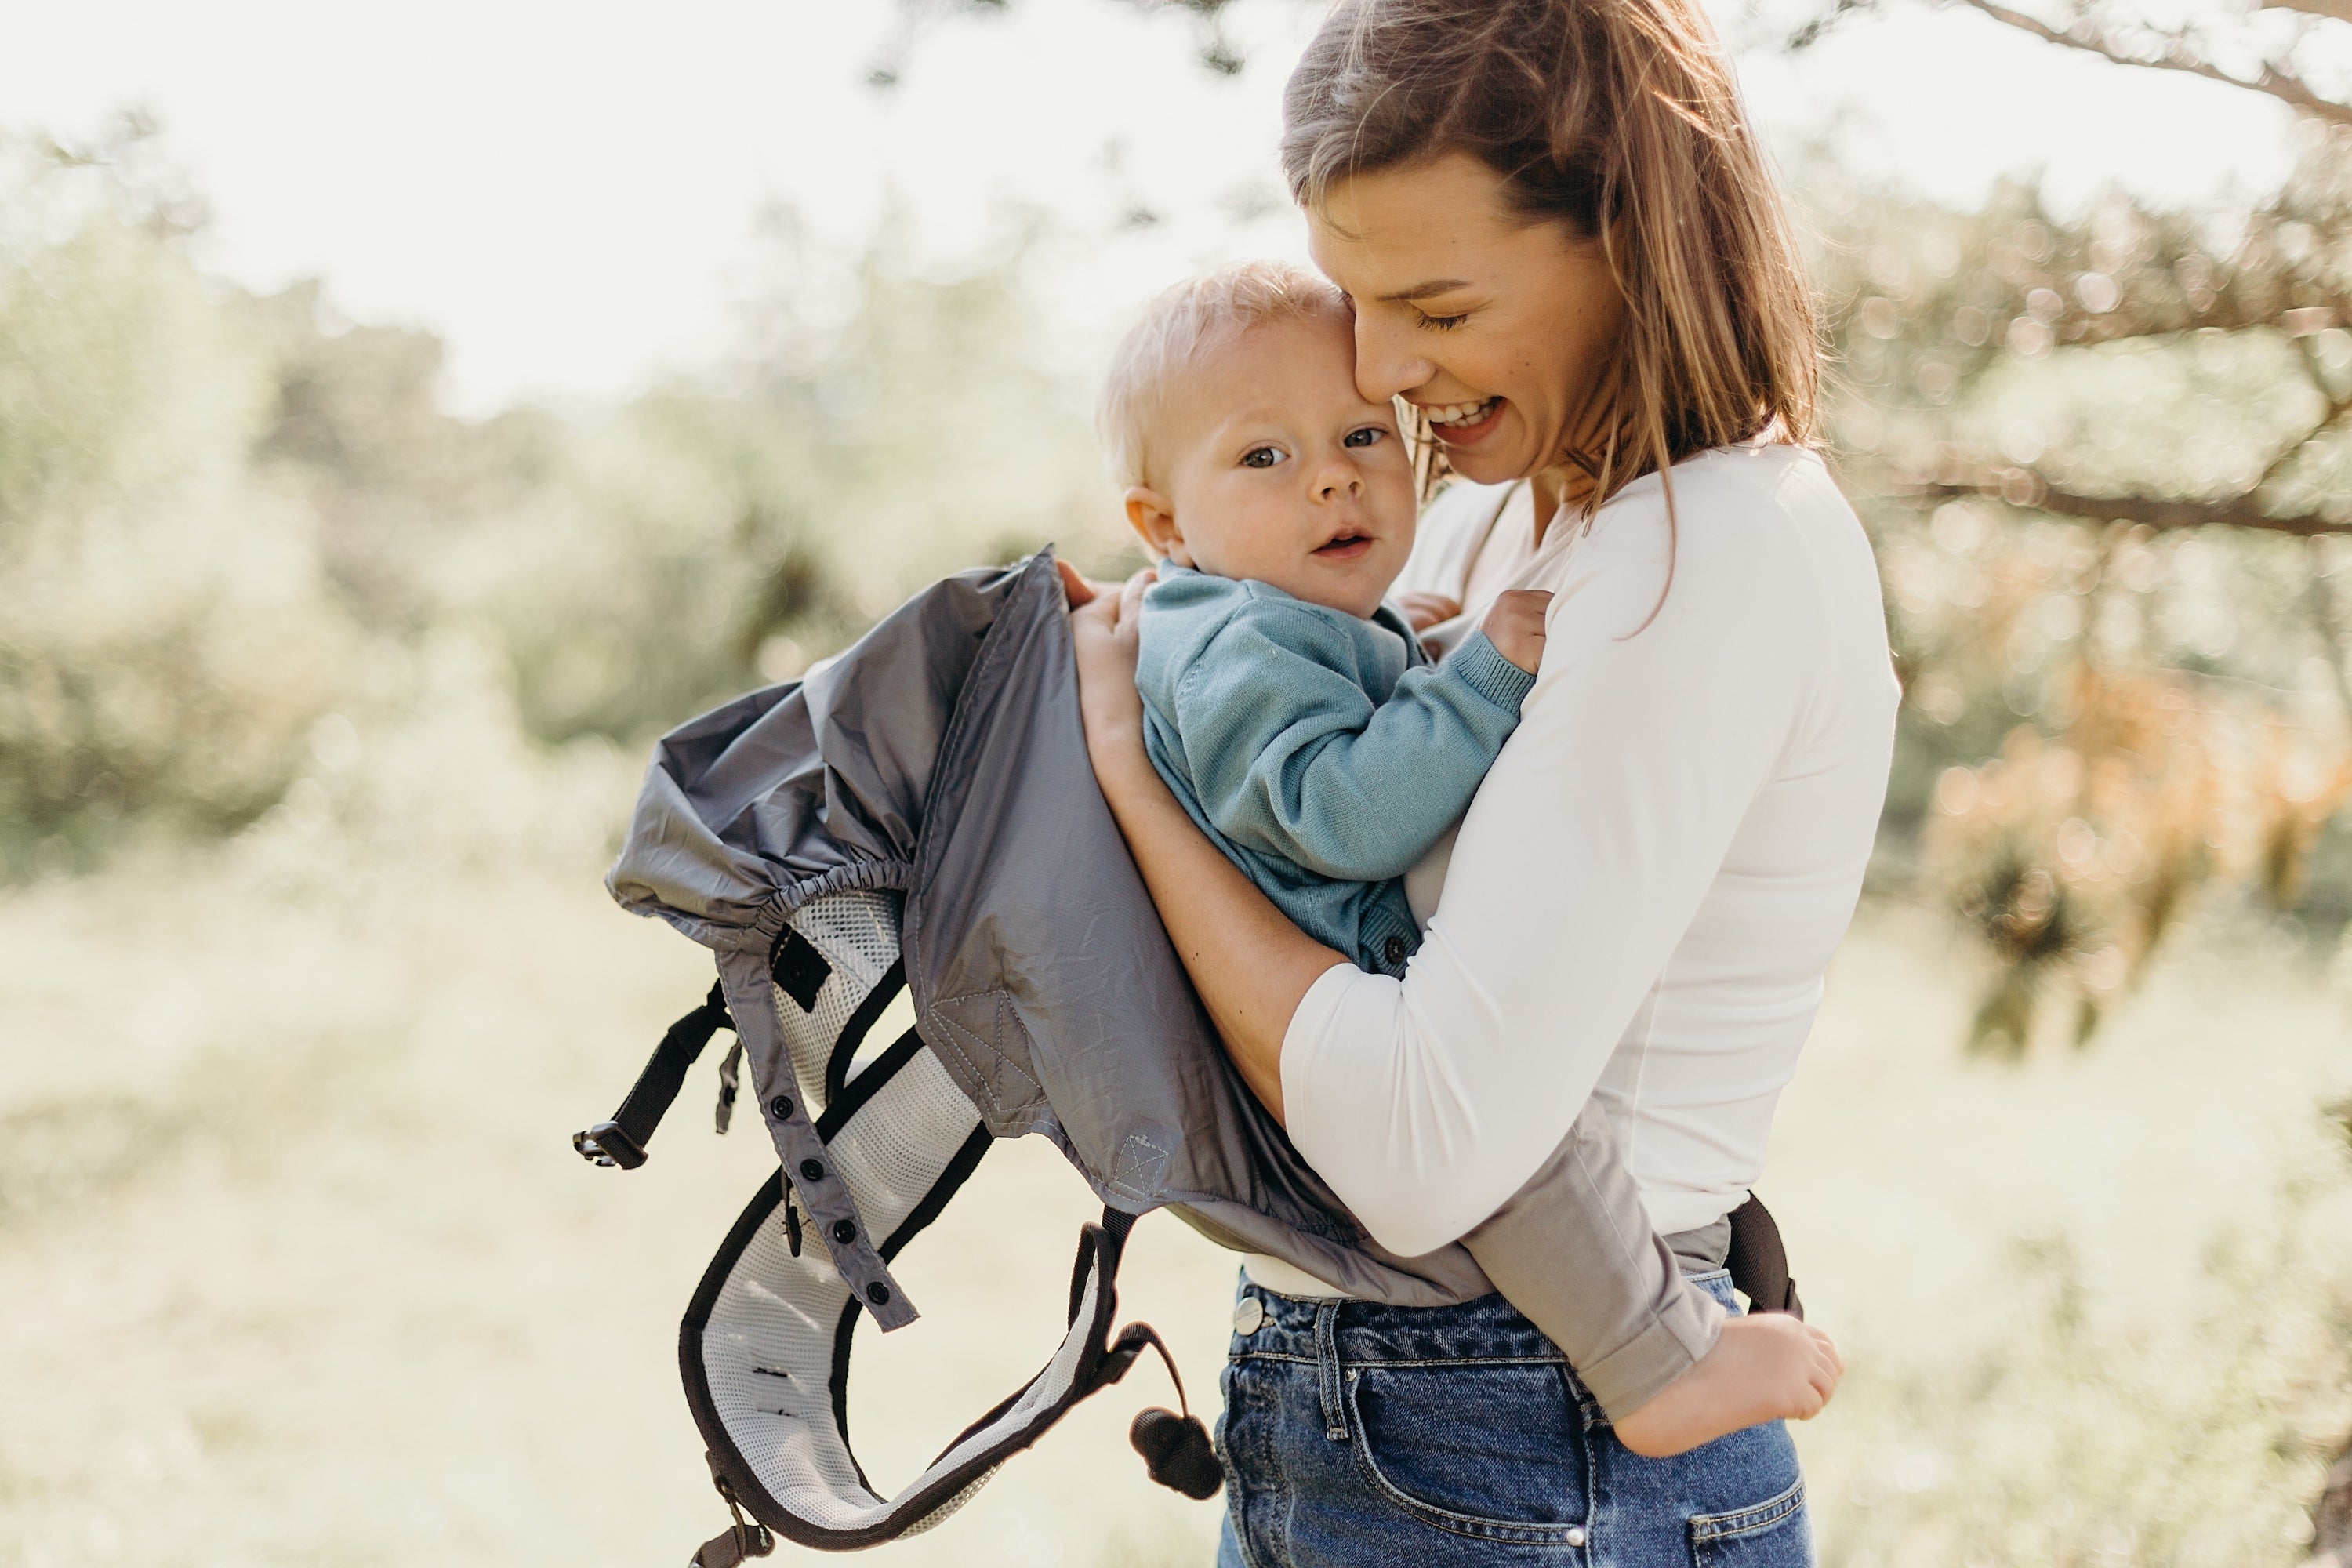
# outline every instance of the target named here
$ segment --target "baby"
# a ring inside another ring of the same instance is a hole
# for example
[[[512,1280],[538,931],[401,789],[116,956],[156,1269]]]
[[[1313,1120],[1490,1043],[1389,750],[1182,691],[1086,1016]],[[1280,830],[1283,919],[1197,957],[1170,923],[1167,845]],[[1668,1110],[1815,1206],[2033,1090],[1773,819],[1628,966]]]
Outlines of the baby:
[[[1160,567],[1142,604],[1139,670],[1148,754],[1195,823],[1297,926],[1368,970],[1400,976],[1422,939],[1401,878],[1459,818],[1514,726],[1541,660],[1548,592],[1505,592],[1475,632],[1433,665],[1384,595],[1411,553],[1417,516],[1416,477],[1391,406],[1366,402],[1355,386],[1351,321],[1336,289],[1296,268],[1254,262],[1211,274],[1162,294],[1119,347],[1099,418],[1130,522]],[[1763,1420],[1814,1414],[1827,1394],[1802,1375],[1812,1357],[1793,1321],[1734,1320],[1704,1352],[1722,1311],[1654,1251],[1634,1255],[1653,1277],[1610,1279],[1610,1249],[1580,1238],[1650,1235],[1650,1223],[1612,1138],[1573,1161],[1556,1158],[1517,1198],[1545,1205],[1580,1257],[1529,1269],[1521,1258],[1483,1256],[1477,1230],[1463,1242],[1590,1382],[1630,1447],[1663,1456]]]

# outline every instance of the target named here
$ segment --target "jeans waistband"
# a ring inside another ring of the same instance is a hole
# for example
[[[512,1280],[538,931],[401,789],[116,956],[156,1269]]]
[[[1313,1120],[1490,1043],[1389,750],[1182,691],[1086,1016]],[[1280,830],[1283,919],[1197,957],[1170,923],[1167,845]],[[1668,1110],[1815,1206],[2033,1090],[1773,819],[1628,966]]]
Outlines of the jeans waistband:
[[[1495,1361],[1566,1364],[1565,1358],[1548,1337],[1498,1293],[1449,1307],[1404,1308],[1346,1298],[1314,1300],[1284,1296],[1244,1279],[1240,1286],[1230,1353],[1237,1357],[1267,1357],[1315,1362],[1325,1360],[1327,1343],[1340,1364],[1387,1363],[1437,1364]],[[1718,1268],[1688,1277],[1730,1308],[1734,1303],[1727,1270]]]

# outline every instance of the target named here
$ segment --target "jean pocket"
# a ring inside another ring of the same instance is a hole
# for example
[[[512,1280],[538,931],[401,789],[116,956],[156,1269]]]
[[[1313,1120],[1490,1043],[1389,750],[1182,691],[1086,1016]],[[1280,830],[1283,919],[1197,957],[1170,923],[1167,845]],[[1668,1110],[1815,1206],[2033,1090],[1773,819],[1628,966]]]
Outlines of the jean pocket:
[[[1584,1544],[1590,1472],[1584,1440],[1584,1414],[1558,1363],[1469,1363],[1431,1365],[1368,1365],[1349,1369],[1346,1399],[1357,1461],[1371,1486],[1391,1504],[1423,1523],[1464,1536],[1501,1542],[1575,1547]]]
[[[1804,1489],[1801,1479],[1784,1492],[1763,1502],[1734,1511],[1690,1517],[1687,1529],[1693,1568],[1809,1568],[1813,1562],[1809,1526],[1804,1509]]]

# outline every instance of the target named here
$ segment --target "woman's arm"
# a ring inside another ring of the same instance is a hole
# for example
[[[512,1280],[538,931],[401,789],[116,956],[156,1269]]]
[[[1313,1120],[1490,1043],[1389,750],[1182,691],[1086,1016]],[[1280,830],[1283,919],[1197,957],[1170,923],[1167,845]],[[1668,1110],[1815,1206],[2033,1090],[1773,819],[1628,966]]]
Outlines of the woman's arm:
[[[1150,573],[1139,574],[1117,593],[1099,591],[1064,563],[1061,572],[1070,602],[1086,735],[1096,774],[1169,934],[1242,1077],[1278,1121],[1285,1115],[1281,1079],[1282,1041],[1301,998],[1321,973],[1348,961],[1299,931],[1196,826],[1152,768],[1144,747],[1141,702],[1135,687],[1138,616]]]

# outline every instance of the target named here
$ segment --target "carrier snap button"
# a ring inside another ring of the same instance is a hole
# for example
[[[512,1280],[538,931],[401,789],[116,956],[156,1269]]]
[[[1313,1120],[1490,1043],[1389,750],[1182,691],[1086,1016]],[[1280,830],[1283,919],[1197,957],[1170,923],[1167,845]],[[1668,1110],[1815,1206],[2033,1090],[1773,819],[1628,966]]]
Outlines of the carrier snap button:
[[[1383,956],[1390,965],[1402,963],[1406,956],[1406,943],[1401,935],[1391,935],[1386,939],[1383,947]]]
[[[851,1221],[845,1219],[835,1222],[832,1228],[832,1233],[836,1242],[845,1245],[855,1240],[857,1233],[856,1225]]]
[[[1565,1543],[1572,1548],[1580,1548],[1587,1544],[1588,1533],[1583,1526],[1571,1526],[1565,1533],[1564,1538]]]
[[[778,1096],[771,1100],[769,1108],[772,1114],[779,1120],[789,1119],[793,1110],[793,1103],[787,1097]]]
[[[867,1286],[865,1293],[869,1300],[877,1306],[887,1304],[891,1298],[890,1292],[887,1286],[877,1282]]]
[[[1255,1296],[1245,1296],[1235,1306],[1232,1320],[1234,1332],[1244,1337],[1254,1334],[1264,1323],[1266,1313],[1261,1301]]]
[[[813,1182],[822,1181],[825,1173],[824,1168],[821,1162],[814,1159],[803,1160],[799,1168],[801,1175],[806,1180]]]

